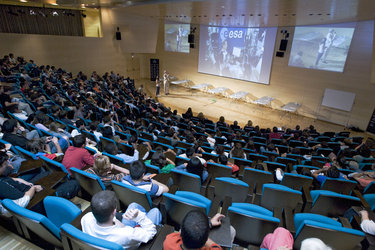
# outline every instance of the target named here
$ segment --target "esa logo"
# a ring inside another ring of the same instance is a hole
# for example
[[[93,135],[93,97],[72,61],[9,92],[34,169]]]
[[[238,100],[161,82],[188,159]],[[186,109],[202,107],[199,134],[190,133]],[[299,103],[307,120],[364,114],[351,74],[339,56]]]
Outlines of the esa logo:
[[[224,40],[229,38],[230,39],[242,39],[244,34],[243,30],[237,30],[233,29],[229,30],[227,28],[223,28],[220,32],[221,39]]]

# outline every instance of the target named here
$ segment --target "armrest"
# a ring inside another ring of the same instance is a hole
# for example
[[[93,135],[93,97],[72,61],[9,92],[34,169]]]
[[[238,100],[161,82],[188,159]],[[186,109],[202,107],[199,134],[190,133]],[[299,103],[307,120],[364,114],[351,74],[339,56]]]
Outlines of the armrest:
[[[28,173],[30,171],[32,171],[39,168],[43,166],[43,161],[41,160],[27,160],[22,162],[19,170],[18,171],[17,176],[20,175]]]
[[[355,196],[359,198],[361,202],[363,207],[366,209],[371,210],[371,207],[364,198],[362,194],[357,190],[353,190],[353,192],[355,195]]]
[[[220,202],[221,202],[219,198],[215,197],[215,198],[212,202],[211,207],[209,213],[209,217],[212,217],[217,213],[220,206]]]
[[[302,192],[302,197],[304,205],[302,209],[302,211],[306,213],[310,212],[312,205],[312,201],[313,203],[311,195],[308,189],[309,188],[303,187]]]
[[[230,205],[231,207],[232,201],[232,197],[226,196],[225,195],[224,201],[222,207],[221,214],[226,215],[227,215],[227,211],[229,207]]]
[[[344,217],[339,216],[341,217],[338,218],[339,222],[344,226],[342,227],[349,228],[351,229],[352,227],[348,219]]]
[[[167,235],[173,232],[174,230],[175,229],[171,226],[169,225],[165,225],[160,227],[158,225],[157,228],[157,233],[152,240],[151,240],[147,243],[143,244],[142,243],[138,249],[144,250],[153,249],[162,249],[163,247],[163,243]]]
[[[273,211],[273,216],[279,219],[281,223],[281,225],[283,220],[282,211],[284,209],[280,208],[274,208]]]
[[[294,218],[294,214],[292,210],[293,209],[287,208],[284,209],[285,225],[286,227],[294,236],[296,231],[295,232]]]

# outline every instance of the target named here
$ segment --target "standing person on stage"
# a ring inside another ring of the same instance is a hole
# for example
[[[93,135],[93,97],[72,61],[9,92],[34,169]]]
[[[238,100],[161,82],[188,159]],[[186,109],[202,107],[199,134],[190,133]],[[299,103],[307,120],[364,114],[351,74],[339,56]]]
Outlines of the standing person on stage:
[[[170,77],[168,72],[165,69],[164,71],[164,76],[163,74],[164,80],[164,91],[165,95],[169,95],[169,86],[170,82],[169,81],[169,77]]]
[[[156,77],[156,82],[155,80],[156,86],[156,97],[158,97],[160,93],[160,82],[159,77]]]

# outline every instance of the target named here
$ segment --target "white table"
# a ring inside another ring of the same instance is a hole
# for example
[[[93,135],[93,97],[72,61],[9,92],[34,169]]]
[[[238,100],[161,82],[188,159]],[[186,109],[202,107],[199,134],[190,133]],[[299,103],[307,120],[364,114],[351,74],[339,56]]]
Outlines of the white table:
[[[179,85],[183,85],[188,83],[191,81],[189,80],[181,80],[177,81],[171,81],[171,84]]]
[[[221,87],[217,87],[219,88],[215,88],[208,91],[209,93],[214,94],[224,94],[228,89],[229,88]]]
[[[289,103],[281,107],[282,110],[285,111],[295,113],[298,109],[299,107],[300,109],[301,104],[293,102],[289,102]]]
[[[240,92],[237,92],[229,96],[229,98],[236,99],[241,99],[245,97],[250,93],[248,92],[242,91],[238,91]]]
[[[206,89],[211,85],[207,83],[201,83],[203,84],[199,84],[191,87],[193,89],[202,90]]]
[[[271,103],[274,99],[273,97],[265,96],[264,96],[252,102],[255,104],[267,106],[271,104]]]

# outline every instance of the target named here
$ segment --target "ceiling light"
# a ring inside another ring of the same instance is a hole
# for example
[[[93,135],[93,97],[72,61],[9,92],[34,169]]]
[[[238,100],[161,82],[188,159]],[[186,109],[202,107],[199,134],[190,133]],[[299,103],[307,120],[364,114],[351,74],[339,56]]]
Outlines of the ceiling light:
[[[55,2],[49,4],[56,6],[59,5]]]
[[[24,3],[29,1],[25,0],[20,0],[20,2],[24,2]]]
[[[52,16],[59,16],[58,12],[57,11],[53,11],[52,14]]]
[[[81,4],[81,8],[86,8],[84,4]]]

